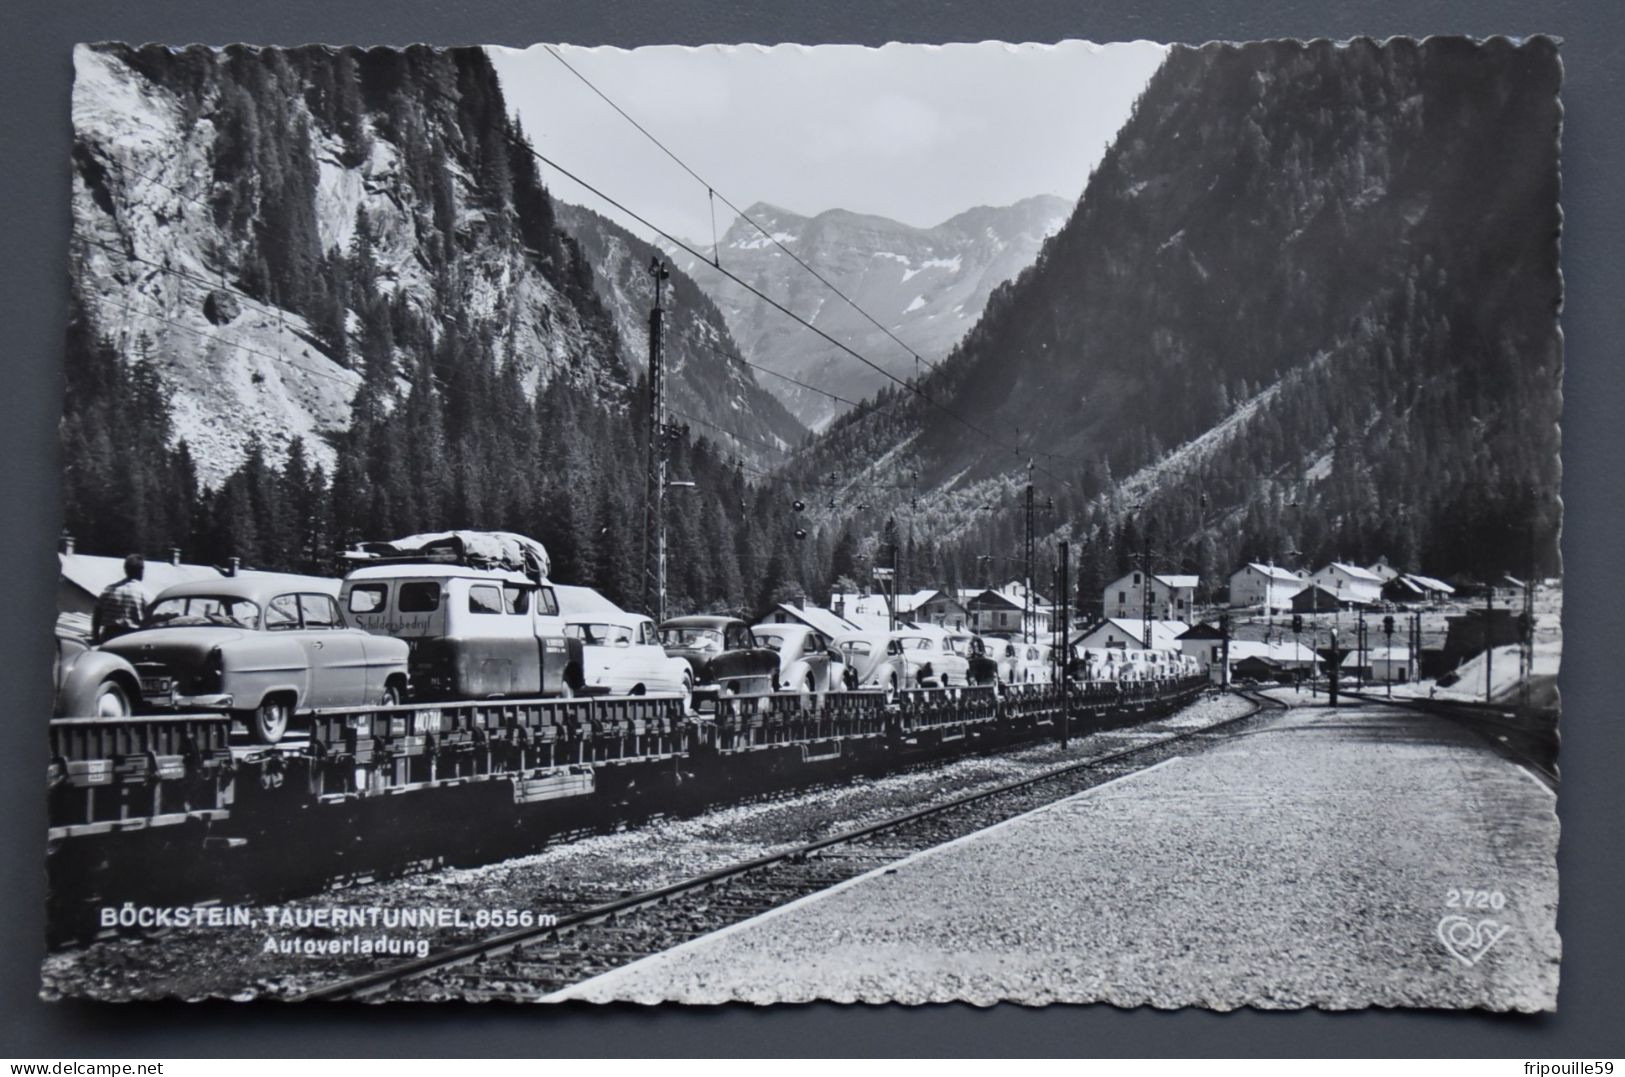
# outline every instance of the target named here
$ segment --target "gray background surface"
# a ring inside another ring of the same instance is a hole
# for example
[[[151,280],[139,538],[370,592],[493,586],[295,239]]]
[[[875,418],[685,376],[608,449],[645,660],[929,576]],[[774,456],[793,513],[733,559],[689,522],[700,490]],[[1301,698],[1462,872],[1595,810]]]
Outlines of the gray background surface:
[[[1426,1054],[1577,1058],[1625,1055],[1625,1030],[1618,1016],[1625,973],[1622,748],[1625,730],[1615,698],[1625,626],[1620,548],[1625,376],[1618,365],[1625,298],[1618,191],[1625,166],[1625,122],[1619,98],[1625,7],[1614,0],[1453,2],[1388,0],[1317,5],[1294,0],[1149,0],[1129,5],[1008,0],[991,4],[824,0],[816,4],[610,0],[571,5],[505,0],[263,0],[255,4],[33,0],[7,9],[4,65],[0,67],[0,358],[0,530],[5,561],[0,639],[0,834],[0,955],[0,1056],[51,1058],[130,1056],[721,1054]],[[61,404],[60,359],[66,300],[72,43],[83,40],[285,44],[441,44],[799,42],[1154,39],[1160,41],[1543,32],[1564,38],[1564,268],[1567,282],[1564,459],[1566,589],[1560,926],[1565,952],[1559,1013],[1535,1018],[1403,1011],[1295,1014],[1120,1011],[1107,1007],[785,1007],[769,1009],[435,1007],[431,1008],[41,1004],[36,997],[42,940],[44,798],[40,795],[59,518],[55,430]]]

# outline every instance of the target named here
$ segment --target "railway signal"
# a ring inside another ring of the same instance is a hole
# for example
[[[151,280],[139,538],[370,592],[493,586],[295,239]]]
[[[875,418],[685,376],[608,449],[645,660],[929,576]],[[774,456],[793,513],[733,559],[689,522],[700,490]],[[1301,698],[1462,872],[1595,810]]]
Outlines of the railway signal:
[[[1395,618],[1390,614],[1383,617],[1383,629],[1387,642],[1387,655],[1388,667],[1386,673],[1387,687],[1386,694],[1388,698],[1392,698],[1393,674],[1392,664],[1393,660],[1392,647],[1392,639],[1395,626]]]

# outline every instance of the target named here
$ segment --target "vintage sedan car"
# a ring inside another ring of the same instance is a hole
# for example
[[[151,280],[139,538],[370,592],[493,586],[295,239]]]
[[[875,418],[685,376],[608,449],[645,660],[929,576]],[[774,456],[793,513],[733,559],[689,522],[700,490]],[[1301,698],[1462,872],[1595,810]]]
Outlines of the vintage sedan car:
[[[842,689],[844,671],[842,664],[825,645],[822,636],[815,630],[805,625],[763,623],[750,629],[757,644],[776,652],[779,662],[778,683],[782,690],[818,693]]]
[[[1054,678],[1052,664],[1051,645],[1041,643],[1026,643],[1017,641],[1013,645],[1016,655],[1016,660],[1013,683],[1026,684],[1051,684]]]
[[[936,625],[916,625],[896,630],[892,635],[901,642],[903,654],[910,666],[910,677],[906,687],[939,687],[962,686],[970,683],[969,659],[955,651],[948,631]]]
[[[402,641],[378,636],[347,626],[337,602],[337,580],[273,573],[244,573],[174,585],[159,594],[148,610],[141,629],[106,642],[101,649],[126,659],[138,673],[142,706],[147,709],[224,709],[243,722],[256,742],[276,744],[295,717],[323,708],[398,704],[408,689],[408,646]]]
[[[54,658],[55,703],[53,712],[56,717],[122,718],[130,716],[141,695],[139,676],[133,666],[123,658],[108,651],[92,648],[88,634],[88,620],[81,632],[78,626],[59,619],[56,631],[56,652]]]
[[[779,658],[775,652],[756,643],[747,624],[742,619],[718,615],[695,615],[668,619],[659,626],[660,642],[668,655],[685,659],[693,669],[695,700],[721,695],[763,695],[778,689]]]
[[[619,695],[678,694],[684,698],[686,711],[692,698],[694,677],[689,663],[681,658],[669,656],[660,644],[653,621],[644,615],[606,611],[595,611],[565,618],[565,635],[581,643],[585,690]]]
[[[910,665],[903,656],[902,643],[890,633],[882,630],[870,631],[859,630],[836,635],[831,642],[831,649],[841,655],[844,668],[844,684],[851,689],[882,689],[889,695],[913,684]]]

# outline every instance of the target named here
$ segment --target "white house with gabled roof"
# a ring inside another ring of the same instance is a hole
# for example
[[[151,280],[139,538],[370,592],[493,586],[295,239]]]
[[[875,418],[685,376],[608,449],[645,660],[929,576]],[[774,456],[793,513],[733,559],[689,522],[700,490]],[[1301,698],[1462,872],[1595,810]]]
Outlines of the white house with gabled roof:
[[[1340,562],[1332,562],[1312,575],[1311,582],[1337,598],[1337,603],[1345,607],[1376,604],[1380,600],[1384,581],[1379,575],[1361,566]]]
[[[1200,581],[1196,575],[1165,574],[1152,573],[1148,587],[1140,570],[1134,570],[1107,585],[1102,593],[1102,618],[1143,619],[1146,593],[1149,588],[1151,619],[1187,621],[1193,616],[1196,602],[1195,593]]]
[[[1306,586],[1306,580],[1296,572],[1286,567],[1263,563],[1248,563],[1230,576],[1229,606],[1241,608],[1257,608],[1279,613],[1289,610],[1292,598]]]

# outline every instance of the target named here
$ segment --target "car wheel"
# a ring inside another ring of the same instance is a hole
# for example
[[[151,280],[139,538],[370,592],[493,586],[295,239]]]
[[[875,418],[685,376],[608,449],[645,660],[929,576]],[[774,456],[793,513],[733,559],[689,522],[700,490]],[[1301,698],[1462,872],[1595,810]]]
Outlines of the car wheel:
[[[803,686],[803,694],[808,695],[816,694],[816,687],[813,675],[810,671],[804,679]]]
[[[685,674],[681,682],[680,693],[682,700],[682,710],[685,715],[693,713],[693,688],[692,677]]]
[[[397,707],[401,705],[401,695],[399,689],[396,685],[391,684],[386,687],[379,702],[379,706],[385,708]]]
[[[898,686],[897,675],[894,673],[888,677],[884,687],[885,699],[887,703],[893,702],[897,696]]]
[[[93,707],[93,713],[97,718],[114,719],[129,717],[132,713],[131,703],[123,688],[113,681],[105,681],[98,688]]]
[[[255,710],[244,714],[243,719],[253,740],[257,743],[269,745],[277,743],[286,732],[291,714],[291,709],[285,701],[267,699]]]

